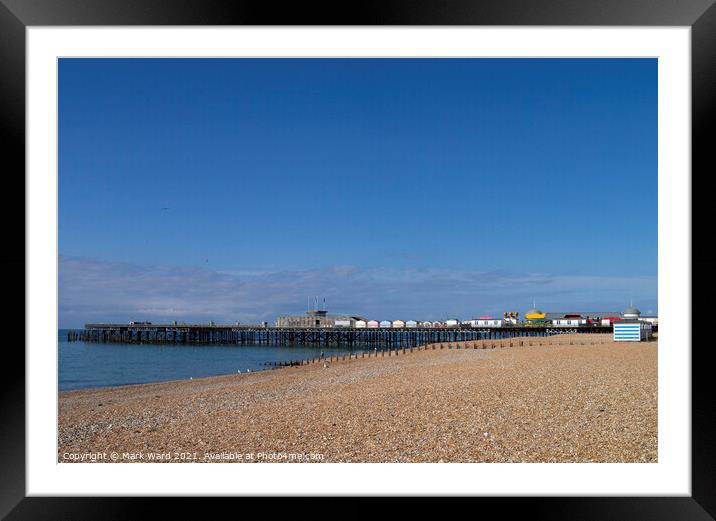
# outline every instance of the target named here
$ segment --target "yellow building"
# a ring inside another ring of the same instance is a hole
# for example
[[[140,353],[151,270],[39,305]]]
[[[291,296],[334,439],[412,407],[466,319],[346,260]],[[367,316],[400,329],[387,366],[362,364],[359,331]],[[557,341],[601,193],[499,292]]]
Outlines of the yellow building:
[[[528,311],[525,315],[525,320],[529,323],[544,322],[546,317],[546,313],[545,313],[540,310],[533,308]]]

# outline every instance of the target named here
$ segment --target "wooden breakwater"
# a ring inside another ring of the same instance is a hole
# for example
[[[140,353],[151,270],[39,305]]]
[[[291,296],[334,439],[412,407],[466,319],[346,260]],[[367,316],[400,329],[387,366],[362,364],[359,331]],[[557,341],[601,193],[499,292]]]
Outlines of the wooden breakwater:
[[[436,343],[507,339],[518,337],[537,337],[568,333],[611,333],[611,326],[594,326],[569,328],[545,326],[516,326],[493,328],[454,327],[432,328],[298,328],[222,325],[87,324],[83,330],[68,331],[67,341],[140,344],[210,344],[288,346],[336,346],[353,348],[363,346],[385,349],[412,347]]]
[[[284,367],[304,366],[321,363],[327,366],[332,363],[370,358],[389,358],[420,351],[441,350],[499,349],[513,347],[535,347],[553,345],[588,345],[612,343],[611,338],[604,338],[594,339],[586,337],[582,340],[577,340],[572,338],[561,340],[548,339],[543,336],[523,336],[500,339],[490,339],[462,342],[444,342],[421,345],[413,347],[406,347],[391,349],[373,349],[337,355],[330,354],[306,359],[264,362],[264,365],[269,366],[273,369]]]

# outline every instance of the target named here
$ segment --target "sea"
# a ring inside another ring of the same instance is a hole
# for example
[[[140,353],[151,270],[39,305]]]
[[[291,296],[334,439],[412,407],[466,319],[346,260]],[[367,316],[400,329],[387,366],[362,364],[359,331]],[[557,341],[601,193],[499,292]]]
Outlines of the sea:
[[[356,351],[322,346],[298,346],[294,347],[258,345],[170,345],[103,343],[75,341],[67,342],[67,329],[59,329],[58,334],[58,361],[59,391],[138,384],[233,374],[239,372],[269,370],[273,367],[265,364],[273,362],[282,362],[316,358],[323,352],[328,356],[344,355]]]

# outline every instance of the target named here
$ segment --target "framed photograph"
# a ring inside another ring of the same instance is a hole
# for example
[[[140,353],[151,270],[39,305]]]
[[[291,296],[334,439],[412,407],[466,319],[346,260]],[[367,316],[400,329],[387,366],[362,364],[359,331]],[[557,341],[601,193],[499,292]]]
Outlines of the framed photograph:
[[[135,10],[104,0],[88,6],[72,0],[26,4],[0,0],[3,136],[19,191],[25,191],[25,256],[7,252],[9,268],[25,264],[25,350],[4,382],[2,514],[13,520],[128,516],[135,503],[100,496],[532,496],[515,505],[548,518],[582,516],[708,519],[716,512],[710,397],[703,351],[692,349],[700,303],[692,299],[691,278],[711,266],[710,253],[692,256],[693,238],[710,218],[692,209],[692,173],[714,171],[707,132],[714,122],[716,11],[710,0],[663,4],[585,2],[569,7],[541,0],[530,7],[461,1],[446,7],[427,2],[387,2],[346,15],[315,7],[275,11],[247,2],[230,7],[191,1],[170,9],[151,2]]]

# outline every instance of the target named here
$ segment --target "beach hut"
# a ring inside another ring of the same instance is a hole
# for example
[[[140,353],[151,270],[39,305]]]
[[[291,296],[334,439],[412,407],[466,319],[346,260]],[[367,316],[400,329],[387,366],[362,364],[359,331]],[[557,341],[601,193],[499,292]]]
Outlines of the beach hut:
[[[395,328],[404,328],[406,324],[405,323],[404,321],[400,320],[396,320],[392,322],[392,327]]]
[[[414,320],[409,320],[405,323],[405,327],[410,328],[414,328],[418,327],[418,322]]]
[[[378,328],[380,327],[380,323],[376,320],[369,320],[367,323],[367,327],[370,328]]]
[[[366,328],[367,326],[367,322],[363,320],[357,320],[355,323],[354,327],[357,328]]]
[[[615,322],[613,328],[613,341],[640,341],[650,339],[652,335],[652,326],[650,323],[637,320],[620,320],[622,321]]]
[[[379,327],[382,328],[388,328],[392,327],[392,322],[390,321],[384,320],[379,323]]]
[[[446,326],[449,327],[455,327],[459,326],[460,322],[458,319],[448,319],[445,323]]]

